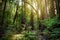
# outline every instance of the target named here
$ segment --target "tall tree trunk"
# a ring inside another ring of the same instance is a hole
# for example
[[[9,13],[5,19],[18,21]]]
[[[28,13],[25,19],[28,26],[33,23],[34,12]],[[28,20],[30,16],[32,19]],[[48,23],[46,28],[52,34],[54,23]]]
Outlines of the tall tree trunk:
[[[18,11],[19,1],[17,1],[16,12],[13,20],[13,24],[14,24],[16,19],[18,15]]]
[[[26,18],[26,1],[28,0],[22,0],[23,4],[22,2],[23,8],[22,7],[23,11],[23,14],[21,22],[22,26],[23,27],[24,27],[26,31],[27,29]]]
[[[33,10],[31,7],[31,15],[30,22],[32,23],[30,23],[32,27],[31,30],[34,30],[34,21],[33,17],[34,19]],[[31,0],[31,6],[33,3],[33,1]]]
[[[45,18],[48,18],[48,14],[47,5],[47,0],[45,0],[45,15],[46,13]]]
[[[0,38],[3,37],[5,27],[3,27],[4,21],[5,16],[4,18],[5,14],[5,12],[7,0],[3,0],[2,2],[5,2],[1,4],[3,5],[4,4],[3,12],[2,13],[2,17],[0,27],[1,28],[0,31]]]
[[[31,23],[30,23],[32,27],[31,29],[34,30],[34,24],[33,20],[34,22],[33,18],[34,16],[31,8],[31,19],[30,17]]]
[[[1,0],[0,5],[0,26],[2,23],[1,24],[2,18],[2,17],[3,13],[2,15],[3,11],[3,2],[5,2]]]
[[[56,6],[58,18],[60,21],[60,0],[55,0],[56,4]]]
[[[50,10],[49,14],[50,12],[50,17],[54,17],[55,15],[55,11],[54,4],[54,0],[50,0]]]
[[[2,18],[1,24],[3,25],[5,13],[6,6],[7,0],[5,0],[4,5],[3,13]]]

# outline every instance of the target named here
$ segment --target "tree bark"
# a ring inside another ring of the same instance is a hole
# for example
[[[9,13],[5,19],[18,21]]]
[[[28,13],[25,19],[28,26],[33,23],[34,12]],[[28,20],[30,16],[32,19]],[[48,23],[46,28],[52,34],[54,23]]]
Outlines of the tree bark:
[[[2,17],[0,27],[1,28],[0,31],[0,38],[2,38],[4,34],[4,31],[5,27],[3,27],[4,21],[5,16],[4,18],[5,14],[5,12],[7,0],[3,0],[2,2],[2,6],[4,4],[3,12],[2,13]],[[4,2],[4,3],[3,4],[3,2]]]
[[[31,19],[30,17],[31,23],[29,24],[33,27],[30,29],[34,30],[34,22],[33,18],[34,16],[31,8]]]
[[[51,18],[55,16],[56,16],[55,13],[54,2],[54,0],[50,0],[50,11],[49,9],[50,16]]]
[[[17,3],[16,12],[13,20],[13,24],[14,24],[16,19],[18,15],[18,11],[19,1],[17,1]]]
[[[57,13],[58,17],[58,20],[60,20],[60,0],[55,0],[56,4]]]

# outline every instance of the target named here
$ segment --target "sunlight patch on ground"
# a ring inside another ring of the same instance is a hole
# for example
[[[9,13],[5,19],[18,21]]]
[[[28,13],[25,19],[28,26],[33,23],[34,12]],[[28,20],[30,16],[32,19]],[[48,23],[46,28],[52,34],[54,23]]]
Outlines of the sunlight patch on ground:
[[[25,35],[21,34],[16,34],[12,35],[12,39],[11,37],[12,40],[20,39]]]

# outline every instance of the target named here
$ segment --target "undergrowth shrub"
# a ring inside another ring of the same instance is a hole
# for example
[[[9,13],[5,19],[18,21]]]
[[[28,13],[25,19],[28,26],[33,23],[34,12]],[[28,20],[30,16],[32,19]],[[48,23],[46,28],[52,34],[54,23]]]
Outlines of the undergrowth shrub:
[[[22,39],[19,40],[37,40],[36,36],[36,32],[26,31],[22,33],[24,34],[24,35]]]
[[[41,21],[42,24],[46,26],[44,30],[43,31],[44,36],[45,35],[49,35],[50,39],[53,40],[57,40],[60,35],[60,26],[59,28],[60,23],[58,19],[54,17],[55,18],[49,18]]]

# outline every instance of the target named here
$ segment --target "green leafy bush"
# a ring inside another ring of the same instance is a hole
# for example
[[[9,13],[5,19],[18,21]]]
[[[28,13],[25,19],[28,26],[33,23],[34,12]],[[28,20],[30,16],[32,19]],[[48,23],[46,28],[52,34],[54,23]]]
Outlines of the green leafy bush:
[[[55,18],[50,18],[42,20],[41,23],[47,27],[45,28],[50,28],[54,25],[58,23],[58,22],[57,18],[53,17]]]
[[[42,24],[46,26],[44,30],[43,31],[44,36],[45,35],[49,35],[50,39],[53,40],[57,40],[57,39],[60,35],[60,28],[57,28],[60,26],[58,26],[60,23],[58,19],[54,17],[55,18],[51,18],[47,19],[41,21]]]
[[[36,35],[36,33],[35,32],[27,31],[26,31],[22,33],[24,34],[24,35],[22,39],[19,40],[37,40]]]

